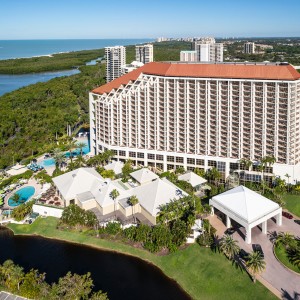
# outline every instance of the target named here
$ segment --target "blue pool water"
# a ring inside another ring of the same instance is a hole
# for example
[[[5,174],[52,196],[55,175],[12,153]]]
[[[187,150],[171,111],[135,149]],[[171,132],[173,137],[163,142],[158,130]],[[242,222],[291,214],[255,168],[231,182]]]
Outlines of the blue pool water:
[[[48,158],[50,159],[44,159],[42,163],[42,167],[43,165],[46,169],[46,167],[50,167],[55,166],[55,160],[52,158]]]
[[[55,160],[52,158],[47,158],[49,159],[44,159],[41,163],[41,165],[45,168],[50,167],[54,167],[55,165]],[[82,148],[82,151],[83,155],[84,155],[90,152],[90,149],[89,140],[84,140],[80,141],[77,141],[77,145],[80,142],[82,142],[86,144],[86,146]],[[78,155],[80,155],[80,149],[78,148],[72,152],[72,156],[74,157]],[[66,158],[69,158],[70,156],[70,152],[66,152],[65,154]]]
[[[29,186],[22,188],[14,193],[20,195],[20,198],[18,202],[15,202],[11,197],[8,201],[8,205],[14,207],[18,206],[23,203],[24,203],[30,198],[34,195],[35,191],[35,188],[33,186]]]

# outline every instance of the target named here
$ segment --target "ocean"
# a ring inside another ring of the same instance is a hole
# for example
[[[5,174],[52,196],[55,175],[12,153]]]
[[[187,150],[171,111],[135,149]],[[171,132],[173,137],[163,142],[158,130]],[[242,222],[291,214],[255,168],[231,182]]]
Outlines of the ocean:
[[[75,51],[97,49],[103,48],[108,46],[125,45],[123,46],[150,42],[154,39],[57,39],[59,40],[53,39],[50,40],[0,40],[0,60],[18,58],[32,57],[37,56],[48,55],[56,53]]]
[[[56,53],[104,48],[105,46],[128,45],[132,45],[154,41],[149,39],[105,39],[99,40],[93,39],[77,39],[75,40],[0,40],[0,60],[18,58],[48,55]],[[47,72],[30,74],[12,75],[0,74],[0,96],[22,87],[39,82],[44,82],[56,77],[69,76],[80,72],[79,70],[73,69],[72,70],[68,70],[52,72]],[[87,63],[87,65],[95,64],[95,60]]]

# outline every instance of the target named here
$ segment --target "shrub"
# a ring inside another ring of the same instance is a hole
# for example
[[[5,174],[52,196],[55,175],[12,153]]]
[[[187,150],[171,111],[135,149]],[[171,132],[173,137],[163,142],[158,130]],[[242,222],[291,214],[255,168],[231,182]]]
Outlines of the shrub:
[[[32,209],[34,202],[32,199],[31,201],[27,201],[27,202],[20,205],[14,209],[12,213],[12,217],[17,221],[19,221],[23,220],[26,216],[32,212]]]
[[[112,235],[115,235],[122,231],[121,224],[118,222],[109,222],[105,228],[105,232]]]
[[[213,241],[213,236],[207,232],[203,232],[197,239],[197,243],[201,246],[211,246],[214,240]]]
[[[6,186],[17,182],[21,179],[27,179],[27,180],[31,178],[33,174],[33,171],[29,170],[28,170],[22,174],[12,176],[8,178],[3,180],[0,184],[0,189],[1,189]]]

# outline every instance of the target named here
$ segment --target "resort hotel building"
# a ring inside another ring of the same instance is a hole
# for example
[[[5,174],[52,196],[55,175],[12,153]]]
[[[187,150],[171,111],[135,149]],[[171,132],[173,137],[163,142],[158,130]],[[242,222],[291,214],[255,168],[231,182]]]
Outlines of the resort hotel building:
[[[289,64],[236,64],[164,63],[152,62],[93,90],[89,96],[90,105],[91,151],[96,154],[108,149],[114,150],[116,160],[123,161],[130,158],[136,165],[150,166],[166,171],[182,166],[188,170],[198,168],[206,170],[214,167],[221,171],[224,180],[232,173],[241,170],[239,160],[243,158],[250,159],[254,164],[250,171],[246,171],[246,180],[260,181],[262,172],[258,172],[256,164],[263,156],[273,156],[277,159],[275,164],[266,168],[263,174],[265,177],[280,176],[284,179],[288,173],[290,184],[300,179],[300,74]]]

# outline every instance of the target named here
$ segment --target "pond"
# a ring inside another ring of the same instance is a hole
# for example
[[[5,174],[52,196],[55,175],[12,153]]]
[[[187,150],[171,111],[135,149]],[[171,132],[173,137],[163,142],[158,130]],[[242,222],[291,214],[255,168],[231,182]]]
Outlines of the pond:
[[[133,257],[79,245],[37,237],[23,236],[14,236],[12,232],[6,228],[0,227],[0,243],[1,247],[0,256],[0,261],[1,265],[6,259],[12,259],[15,263],[24,267],[25,271],[35,268],[42,272],[46,272],[46,278],[47,282],[51,283],[58,280],[58,278],[64,276],[69,270],[73,273],[83,274],[91,272],[95,287],[95,290],[102,290],[107,292],[110,300],[117,299],[141,299],[145,300],[174,299],[191,299],[175,282],[169,279],[157,268],[143,261]]]

